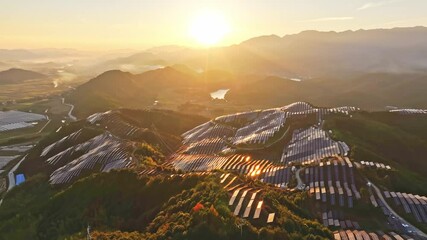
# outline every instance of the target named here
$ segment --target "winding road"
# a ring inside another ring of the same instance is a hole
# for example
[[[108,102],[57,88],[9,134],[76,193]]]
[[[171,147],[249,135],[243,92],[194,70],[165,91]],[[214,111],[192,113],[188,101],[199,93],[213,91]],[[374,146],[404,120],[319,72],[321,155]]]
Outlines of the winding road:
[[[70,109],[68,113],[69,118],[74,121],[78,120],[77,119],[73,114],[72,116],[72,111],[73,111],[75,106],[72,104],[65,103],[65,98],[62,98],[62,103],[65,105],[70,107]]]

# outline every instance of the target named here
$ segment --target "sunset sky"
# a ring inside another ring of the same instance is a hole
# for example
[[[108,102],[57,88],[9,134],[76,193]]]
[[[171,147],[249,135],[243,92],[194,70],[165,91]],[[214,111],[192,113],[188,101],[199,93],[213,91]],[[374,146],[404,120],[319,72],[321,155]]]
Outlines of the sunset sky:
[[[215,45],[226,45],[238,43],[254,36],[274,34],[281,36],[307,30],[337,31],[412,26],[427,26],[427,0],[380,0],[376,1],[352,0],[279,0],[275,1],[239,0],[210,1],[194,0],[181,1],[169,0],[155,0],[149,1],[135,0],[0,0],[0,48],[44,48],[48,47],[102,50],[117,49],[140,49],[163,45],[201,46],[199,41],[189,31],[199,15],[208,11],[217,13],[227,25],[227,31],[223,38],[218,41]]]

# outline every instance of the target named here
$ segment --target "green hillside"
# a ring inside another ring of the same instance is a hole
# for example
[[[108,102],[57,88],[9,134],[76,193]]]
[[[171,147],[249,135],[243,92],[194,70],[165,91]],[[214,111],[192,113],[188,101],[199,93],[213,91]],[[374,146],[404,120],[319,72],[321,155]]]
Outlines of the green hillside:
[[[224,98],[228,101],[222,103],[221,108],[243,107],[245,111],[246,109],[278,107],[298,101],[306,101],[318,106],[355,106],[364,109],[382,110],[387,106],[427,108],[424,94],[427,90],[427,75],[423,73],[404,73],[400,74],[378,73],[354,74],[337,77],[326,77],[307,79],[299,81],[273,75],[269,76],[261,75],[236,75],[223,70],[211,70],[206,73],[193,72],[183,65],[173,67],[168,67],[138,74],[133,74],[116,70],[106,72],[78,87],[66,96],[67,100],[76,106],[74,113],[80,117],[85,117],[93,113],[122,107],[142,109],[156,107],[176,110],[184,104],[195,103],[202,105],[206,108],[215,108],[215,103],[209,96],[210,92],[220,89],[230,89]]]
[[[63,239],[71,236],[75,239],[84,239],[87,224],[99,235],[108,235],[115,231],[116,236],[128,236],[130,231],[145,239],[260,239],[327,239],[331,237],[330,232],[317,222],[308,219],[296,213],[305,212],[293,203],[293,198],[265,187],[270,192],[268,197],[278,211],[277,222],[272,225],[261,225],[255,226],[246,220],[241,232],[238,226],[239,219],[234,216],[227,205],[228,200],[227,193],[219,183],[216,175],[206,176],[199,176],[195,175],[184,177],[177,176],[171,178],[159,176],[150,178],[144,177],[140,178],[134,172],[128,171],[113,172],[97,174],[81,180],[66,189],[60,189],[54,188],[47,183],[45,177],[39,175],[32,178],[27,183],[17,187],[5,198],[5,202],[0,208],[0,217],[5,220],[0,222],[1,239]]]
[[[427,180],[425,173],[427,166],[427,161],[424,159],[427,154],[427,122],[425,116],[419,115],[404,116],[397,114],[383,112],[373,113],[361,112],[363,113],[354,114],[352,118],[345,116],[334,115],[326,119],[325,128],[332,130],[334,138],[344,141],[350,146],[352,157],[355,161],[371,161],[389,164],[395,170],[391,173],[384,173],[380,171],[374,174],[368,173],[383,185],[390,189],[406,192],[414,192],[422,194],[427,194],[424,184]]]
[[[386,106],[426,108],[425,93],[427,90],[427,75],[423,74],[401,74],[372,73],[368,74],[359,74],[347,75],[340,78],[332,77],[305,79],[300,82],[294,81],[281,77],[270,77],[239,86],[238,88],[231,88],[225,98],[234,104],[254,104],[266,107],[282,106],[297,101],[307,101],[318,106],[355,106],[365,109],[369,109],[384,110]]]

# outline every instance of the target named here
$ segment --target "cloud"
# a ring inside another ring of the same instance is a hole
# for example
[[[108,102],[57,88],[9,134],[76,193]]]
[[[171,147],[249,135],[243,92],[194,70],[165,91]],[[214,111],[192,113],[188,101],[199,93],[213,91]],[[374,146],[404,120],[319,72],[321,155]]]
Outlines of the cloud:
[[[365,10],[367,9],[380,7],[393,2],[395,2],[398,0],[385,0],[383,1],[370,2],[366,3],[365,4],[358,8],[356,9],[360,11],[361,10]]]
[[[325,17],[327,18],[323,18],[309,19],[301,21],[302,22],[318,22],[335,21],[339,21],[352,20],[355,18],[353,17]]]

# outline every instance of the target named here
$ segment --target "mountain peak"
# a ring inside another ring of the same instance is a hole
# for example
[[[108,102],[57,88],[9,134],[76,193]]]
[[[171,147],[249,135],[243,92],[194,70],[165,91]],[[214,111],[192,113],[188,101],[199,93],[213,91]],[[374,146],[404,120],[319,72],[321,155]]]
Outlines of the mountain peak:
[[[100,79],[109,79],[126,78],[132,78],[133,75],[131,73],[120,70],[109,70],[107,71],[102,73],[93,79],[91,80]]]
[[[17,68],[10,68],[10,69],[0,72],[0,82],[3,83],[16,83],[27,80],[37,79],[41,79],[47,77],[46,75],[33,71]]]
[[[251,38],[247,40],[242,42],[241,44],[246,45],[244,44],[261,43],[266,43],[280,41],[281,39],[281,37],[277,35],[273,34],[269,35],[265,35],[252,38]]]

